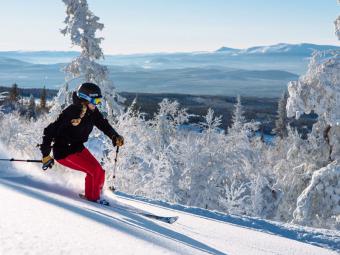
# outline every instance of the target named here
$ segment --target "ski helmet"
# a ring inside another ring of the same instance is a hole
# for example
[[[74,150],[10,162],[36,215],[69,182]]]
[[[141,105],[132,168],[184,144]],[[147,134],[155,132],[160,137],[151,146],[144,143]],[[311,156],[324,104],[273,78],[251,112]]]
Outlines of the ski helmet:
[[[92,104],[96,105],[101,103],[102,96],[100,88],[96,85],[97,84],[87,82],[80,85],[77,91],[77,95],[78,97],[87,101]]]

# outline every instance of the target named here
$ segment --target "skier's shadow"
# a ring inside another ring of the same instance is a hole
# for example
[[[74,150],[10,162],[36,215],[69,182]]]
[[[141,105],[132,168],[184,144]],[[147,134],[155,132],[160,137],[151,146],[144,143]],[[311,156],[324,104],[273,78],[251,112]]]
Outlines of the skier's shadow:
[[[221,255],[226,253],[220,251],[203,243],[185,235],[164,227],[146,218],[128,211],[124,211],[110,207],[102,207],[97,210],[85,206],[81,207],[59,200],[41,192],[39,190],[45,191],[68,197],[75,196],[73,192],[58,185],[47,184],[43,182],[26,177],[18,177],[12,178],[0,177],[0,184],[8,187],[18,192],[22,193],[31,197],[53,205],[73,212],[110,227],[151,243],[170,250],[177,251],[171,243],[165,242],[160,239],[156,239],[153,235],[156,234],[161,235],[163,238],[167,238],[203,252]],[[124,220],[113,216],[108,213],[109,211],[113,211],[124,216]],[[91,205],[90,202],[84,201],[85,204]]]

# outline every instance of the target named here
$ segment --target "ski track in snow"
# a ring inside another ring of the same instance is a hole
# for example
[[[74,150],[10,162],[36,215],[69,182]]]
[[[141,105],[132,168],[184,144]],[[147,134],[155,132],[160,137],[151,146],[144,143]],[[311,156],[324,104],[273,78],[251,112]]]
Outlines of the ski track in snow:
[[[319,230],[286,224],[281,224],[248,217],[232,216],[200,209],[168,204],[158,201],[147,200],[139,201],[140,198],[123,194],[115,195],[109,192],[105,194],[112,204],[125,205],[156,214],[167,216],[179,216],[179,220],[171,225],[146,218],[137,214],[115,208],[107,207],[82,200],[78,198],[77,191],[67,186],[63,186],[50,180],[53,170],[45,173],[40,172],[33,176],[29,174],[38,171],[38,167],[16,164],[0,163],[0,193],[1,197],[0,210],[0,254],[133,254],[245,254],[313,254],[317,255],[330,254],[337,254],[340,250],[340,236],[339,231]],[[305,242],[316,243],[312,245]],[[317,246],[324,246],[328,249]]]
[[[195,207],[190,207],[177,204],[168,203],[168,202],[154,200],[139,196],[135,196],[120,192],[116,192],[117,197],[130,200],[131,201],[137,201],[159,207],[163,207],[169,210],[177,210],[212,220],[216,220],[252,229],[271,234],[279,235],[291,239],[316,245],[322,247],[328,248],[340,251],[340,232],[326,229],[318,229],[309,227],[305,227],[293,224],[283,223],[253,217],[230,215],[221,213],[217,211],[213,211]]]

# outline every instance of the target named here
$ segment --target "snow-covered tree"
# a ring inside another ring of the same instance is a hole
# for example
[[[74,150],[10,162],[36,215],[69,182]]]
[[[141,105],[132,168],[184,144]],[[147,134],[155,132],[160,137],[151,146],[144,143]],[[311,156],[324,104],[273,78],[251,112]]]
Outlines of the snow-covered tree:
[[[340,101],[339,95],[340,91],[340,75],[339,71],[340,65],[340,52],[316,52],[313,56],[306,74],[297,81],[290,82],[288,87],[289,95],[287,106],[287,113],[289,117],[296,116],[298,119],[302,113],[308,113],[314,112],[324,119],[325,122],[330,125],[337,125],[340,121],[340,117],[338,108]]]
[[[248,190],[248,184],[246,183],[239,183],[238,179],[234,179],[232,180],[228,180],[225,185],[225,192],[223,196],[220,196],[219,201],[223,207],[228,213],[235,214],[247,214],[248,210],[247,205],[246,207],[247,202],[250,198],[250,196]]]
[[[230,132],[238,132],[245,127],[244,126],[244,125],[246,121],[243,108],[241,101],[241,98],[238,94],[237,98],[237,102],[235,105],[235,107],[232,118],[232,127],[227,131]]]
[[[53,99],[52,104],[52,106],[48,116],[50,119],[51,120],[56,120],[62,110],[72,103],[72,91],[69,90],[69,86],[67,81],[59,90],[57,96]]]
[[[210,108],[209,107],[207,114],[204,119],[206,120],[204,122],[200,122],[199,124],[203,129],[203,133],[205,133],[207,137],[205,144],[210,144],[211,140],[210,137],[211,133],[212,133],[216,132],[221,125],[222,123],[222,116],[214,116],[214,111]]]
[[[323,168],[314,172],[309,186],[302,192],[297,201],[297,207],[294,213],[295,222],[302,224],[329,228],[340,229],[340,165],[336,163],[332,163]]]
[[[224,134],[219,128],[221,121],[221,116],[214,116],[214,111],[209,108],[207,113],[200,125],[202,129],[202,133],[196,133],[188,134],[179,142],[180,153],[178,153],[178,158],[182,164],[183,178],[181,185],[186,195],[186,202],[188,205],[192,205],[210,209],[220,209],[218,205],[219,197],[223,191],[223,180],[225,177],[222,173],[224,172],[223,161],[225,160],[224,147]]]
[[[118,130],[122,130],[121,134],[126,138],[126,144],[121,148],[120,157],[118,162],[116,184],[120,188],[127,192],[159,199],[165,199],[173,202],[178,201],[178,183],[180,179],[179,171],[182,169],[178,166],[178,151],[179,147],[176,141],[180,141],[179,135],[181,132],[180,126],[186,122],[189,116],[184,109],[181,109],[176,101],[172,103],[170,100],[164,99],[159,105],[159,110],[152,120],[145,121],[144,114],[135,109],[134,103],[128,108],[126,112],[118,116],[116,120],[116,126]],[[109,169],[113,167],[114,152],[110,152],[105,161],[105,168]]]
[[[19,101],[19,92],[18,88],[19,89],[17,84],[15,83],[14,83],[11,88],[9,94],[9,100],[14,103],[15,103]]]
[[[275,126],[274,130],[275,134],[279,136],[282,139],[287,136],[287,130],[288,120],[286,111],[287,97],[287,93],[283,93],[279,101],[278,106],[278,112],[277,110],[278,115],[277,119],[275,122]]]
[[[186,111],[186,109],[181,109],[179,103],[176,101],[171,102],[171,101],[165,98],[159,104],[159,109],[157,115],[156,113],[150,124],[158,131],[158,135],[155,138],[161,147],[168,146],[170,141],[169,140],[176,131],[179,126],[187,122],[188,122],[190,115]]]
[[[148,186],[152,188],[152,187],[160,193],[163,193],[162,189],[167,191],[167,198],[174,202],[179,200],[176,192],[178,188],[182,170],[178,159],[178,155],[181,151],[177,142],[181,139],[181,132],[180,130],[181,126],[187,123],[190,116],[185,109],[181,108],[177,101],[171,101],[167,99],[163,99],[159,104],[159,109],[157,113],[149,123],[150,127],[154,130],[151,131],[153,145],[148,147],[154,149],[153,158],[150,163],[152,163],[154,167],[152,174],[154,178],[158,180],[157,182],[151,181]]]
[[[29,102],[27,112],[27,116],[30,120],[30,118],[36,119],[36,105],[34,96],[31,93],[29,100]]]
[[[317,125],[314,126],[313,133],[319,139],[326,141],[325,146],[331,147],[333,148],[328,150],[331,154],[329,158],[333,160],[340,158],[338,145],[335,142],[340,134],[335,131],[336,127],[340,124],[340,114],[339,110],[340,102],[340,52],[332,52],[327,55],[324,53],[315,53],[310,64],[306,75],[301,77],[298,81],[292,82],[290,83],[288,88],[289,94],[287,105],[287,112],[288,116],[296,116],[297,118],[303,113],[315,112],[319,116]],[[333,132],[334,136],[329,136],[329,132]]]
[[[284,139],[279,138],[274,140],[272,145],[270,145],[265,153],[267,167],[271,169],[271,174],[276,183],[273,183],[273,192],[277,199],[277,206],[274,218],[281,221],[291,221],[293,217],[293,212],[296,208],[296,202],[298,197],[306,186],[307,186],[311,178],[312,171],[318,169],[314,164],[309,153],[309,142],[301,138],[300,134],[295,130],[289,127],[288,126],[287,135]]]
[[[336,35],[340,41],[340,14],[334,22],[335,26],[335,31]],[[337,1],[340,3],[340,0]]]
[[[108,68],[96,62],[97,61],[104,58],[103,52],[100,45],[103,39],[102,37],[97,37],[96,33],[104,28],[103,24],[99,22],[99,17],[95,16],[89,9],[87,0],[63,0],[66,6],[66,13],[67,15],[64,22],[67,26],[60,32],[65,35],[69,35],[73,45],[80,47],[81,51],[80,55],[69,63],[64,69],[68,75],[68,80],[76,78],[88,82],[93,82],[100,86],[104,96],[106,109],[109,116],[120,111],[122,109],[118,102],[124,100],[115,92],[115,88],[108,76]]]
[[[233,123],[224,139],[224,160],[222,166],[224,170],[219,172],[224,187],[219,200],[222,207],[231,212],[242,211],[246,214],[267,217],[274,214],[277,203],[273,186],[275,182],[273,176],[270,172],[271,170],[265,163],[264,151],[266,146],[253,134],[258,128],[258,123],[252,122],[246,122],[243,111],[240,98],[238,98],[233,115]],[[242,186],[242,189],[235,189],[235,185]],[[237,199],[231,203],[232,199]],[[233,203],[235,208],[231,207]]]
[[[47,107],[47,93],[45,85],[41,91],[40,98],[40,108],[42,111],[46,111]]]
[[[329,216],[333,219],[332,226],[338,228],[339,220],[338,218],[339,212],[338,178],[340,155],[340,90],[340,51],[326,52],[317,52],[313,54],[307,73],[297,81],[290,83],[288,88],[289,94],[287,105],[287,112],[288,116],[296,116],[297,118],[303,113],[315,112],[318,116],[318,122],[314,124],[312,132],[309,137],[310,144],[308,148],[310,156],[305,162],[307,171],[313,169],[313,176],[309,185],[302,193],[297,202],[297,207],[294,213],[294,221],[305,224],[314,224],[318,220],[318,225],[329,224]],[[336,22],[337,35],[339,36],[338,32],[339,18]],[[320,170],[314,171],[322,166]]]
[[[333,126],[340,125],[340,115],[339,111],[340,103],[340,75],[339,71],[340,67],[340,51],[326,51],[324,52],[315,52],[312,57],[306,75],[303,76],[297,81],[290,82],[289,87],[288,85],[289,96],[287,104],[287,112],[288,116],[296,116],[298,119],[303,112],[308,114],[312,111],[319,115],[319,121],[323,121],[327,125]],[[335,22],[337,34],[340,40],[339,34],[340,22],[340,15]]]
[[[312,111],[318,114],[318,121],[313,127],[312,131],[304,141],[296,131],[288,129],[288,136],[283,140],[275,141],[275,149],[272,150],[271,160],[274,164],[273,168],[277,181],[275,185],[282,192],[276,218],[287,222],[295,217],[298,222],[308,224],[315,224],[311,221],[300,219],[307,213],[292,213],[302,206],[297,202],[299,197],[308,186],[312,179],[313,173],[339,157],[339,153],[337,144],[339,140],[339,136],[337,122],[337,114],[338,110],[337,101],[337,97],[339,97],[339,58],[337,52],[315,53],[312,58],[307,73],[297,81],[290,83],[288,88],[289,96],[287,103],[287,115],[299,117],[303,113],[311,113]],[[306,206],[304,210],[312,207]],[[324,210],[320,206],[318,210]]]

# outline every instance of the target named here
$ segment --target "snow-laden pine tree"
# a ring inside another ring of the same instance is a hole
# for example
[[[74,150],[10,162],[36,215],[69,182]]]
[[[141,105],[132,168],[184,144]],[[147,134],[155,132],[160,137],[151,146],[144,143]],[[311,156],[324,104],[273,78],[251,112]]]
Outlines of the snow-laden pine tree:
[[[69,35],[72,43],[72,45],[80,47],[81,51],[79,56],[72,60],[64,69],[67,75],[65,85],[59,92],[57,98],[51,111],[58,114],[65,105],[69,103],[70,93],[68,87],[70,83],[75,80],[78,84],[84,82],[92,82],[96,84],[101,88],[104,98],[105,110],[109,116],[119,113],[122,108],[119,103],[123,100],[116,92],[113,84],[109,77],[108,68],[96,62],[104,58],[103,52],[100,45],[103,39],[102,37],[97,37],[96,33],[104,28],[103,24],[99,22],[99,18],[90,11],[87,0],[63,0],[66,6],[66,17],[64,21],[66,27],[60,31],[64,36]]]
[[[9,92],[9,103],[12,110],[19,110],[20,103],[20,99],[19,88],[17,84],[15,83],[14,83],[11,88]]]
[[[311,156],[311,160],[306,161],[306,169],[314,168],[316,163],[319,168],[324,166],[327,167],[314,172],[310,184],[298,199],[297,207],[294,213],[294,218],[296,222],[307,224],[330,225],[339,229],[339,217],[340,209],[339,205],[340,197],[340,161],[340,68],[340,52],[318,52],[314,54],[310,63],[307,73],[297,81],[290,83],[288,88],[289,96],[287,106],[287,112],[288,116],[296,116],[297,118],[303,113],[315,112],[318,116],[318,121],[313,127],[309,140],[312,141],[310,148],[311,152],[316,152]],[[338,32],[338,19],[335,26]],[[326,204],[316,201],[327,201]]]
[[[45,85],[41,91],[40,98],[40,110],[41,112],[45,112],[47,109],[47,93]]]
[[[16,103],[18,102],[20,98],[19,93],[19,89],[17,84],[15,83],[14,83],[11,88],[9,94],[9,99],[12,103]]]
[[[238,97],[233,116],[233,123],[224,139],[225,141],[224,148],[225,158],[222,165],[225,172],[221,174],[224,177],[223,182],[224,188],[219,200],[221,207],[230,212],[235,212],[263,217],[271,217],[275,212],[275,208],[277,204],[277,197],[273,187],[275,182],[270,168],[266,166],[265,162],[264,151],[266,147],[254,133],[258,128],[258,123],[252,122],[246,122],[243,111],[240,97]]]
[[[274,130],[275,134],[281,138],[282,139],[287,136],[287,132],[288,120],[286,111],[287,97],[287,92],[283,93],[279,101],[278,106],[278,112],[277,110],[278,115],[277,119],[275,122],[275,126]]]
[[[34,96],[31,93],[29,100],[29,102],[27,112],[27,116],[30,120],[30,118],[36,119],[36,105]]]
[[[242,107],[241,98],[239,94],[237,97],[237,102],[236,102],[234,111],[232,117],[232,124],[231,128],[228,129],[228,133],[238,133],[242,130],[244,129],[244,125],[246,121],[244,114],[243,105]]]
[[[335,33],[339,40],[340,40],[340,14],[334,22],[335,26]],[[340,0],[337,1],[340,3]]]

